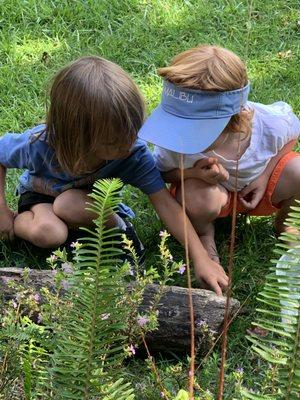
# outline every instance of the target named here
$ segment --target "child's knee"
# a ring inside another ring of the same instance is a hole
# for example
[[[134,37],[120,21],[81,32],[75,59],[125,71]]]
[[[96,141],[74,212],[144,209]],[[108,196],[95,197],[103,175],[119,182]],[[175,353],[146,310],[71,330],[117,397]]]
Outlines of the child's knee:
[[[193,179],[189,179],[185,181],[185,192],[186,208],[188,215],[192,218],[196,218],[203,217],[211,219],[217,218],[222,208],[224,202],[223,197],[223,193],[221,193],[217,185],[210,185],[205,182]],[[179,193],[179,194],[181,198],[181,193]]]
[[[87,202],[92,200],[87,197],[87,194],[83,190],[77,189],[70,189],[60,194],[55,200],[53,204],[53,211],[55,215],[67,222],[72,221],[79,218],[77,217],[82,214],[86,214],[86,207],[88,207]]]
[[[288,164],[286,168],[286,178],[285,176],[286,184],[291,188],[293,188],[295,197],[299,198],[300,194],[300,157],[294,157]]]
[[[42,248],[53,248],[58,247],[63,244],[67,240],[68,234],[68,229],[66,225],[62,222],[60,224],[56,224],[51,222],[46,221],[42,221],[34,224],[31,229],[31,242],[35,245]]]

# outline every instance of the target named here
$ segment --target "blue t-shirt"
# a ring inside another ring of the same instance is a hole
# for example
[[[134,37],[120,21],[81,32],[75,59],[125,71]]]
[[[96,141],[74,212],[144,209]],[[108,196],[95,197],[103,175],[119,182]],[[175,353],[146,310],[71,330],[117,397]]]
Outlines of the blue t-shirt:
[[[111,161],[107,161],[97,170],[91,173],[80,176],[73,176],[62,170],[59,165],[53,149],[49,146],[45,130],[45,125],[39,125],[20,134],[12,133],[8,133],[0,138],[0,163],[7,168],[14,168],[25,169],[25,171],[20,177],[16,193],[21,194],[28,191],[32,191],[53,196],[55,197],[66,190],[73,188],[82,188],[91,187],[96,180],[106,178],[118,178],[122,180],[124,184],[129,184],[138,188],[148,195],[152,194],[164,188],[165,184],[155,164],[151,154],[145,144],[141,141],[137,140],[132,149],[130,155],[126,158]],[[127,207],[127,215],[132,215]]]

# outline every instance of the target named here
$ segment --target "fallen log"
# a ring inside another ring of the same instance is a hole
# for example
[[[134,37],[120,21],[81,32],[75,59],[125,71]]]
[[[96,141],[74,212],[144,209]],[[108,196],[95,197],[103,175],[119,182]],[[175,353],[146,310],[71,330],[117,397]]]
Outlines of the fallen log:
[[[149,348],[153,351],[173,351],[175,352],[188,351],[190,344],[190,325],[188,295],[188,289],[175,286],[166,286],[162,288],[158,285],[152,284],[147,286],[144,292],[143,299],[140,309],[140,313],[146,313],[157,293],[161,290],[162,294],[158,306],[158,330],[154,331],[147,335],[147,341]],[[211,291],[203,289],[192,289],[192,293],[195,317],[195,330],[196,338],[202,351],[205,351],[210,344],[205,335],[203,329],[204,325],[206,332],[215,332],[215,334],[219,334],[222,328],[225,308],[226,298],[217,296]],[[8,284],[9,279],[21,283],[23,278],[23,269],[19,268],[0,268],[0,291],[5,299],[12,299],[15,295],[12,285]],[[30,270],[29,277],[26,278],[27,285],[33,286],[37,292],[43,287],[48,287],[51,291],[54,287],[53,274],[51,270]],[[239,306],[239,302],[235,299],[231,299],[230,306],[230,315],[234,314],[237,310]]]

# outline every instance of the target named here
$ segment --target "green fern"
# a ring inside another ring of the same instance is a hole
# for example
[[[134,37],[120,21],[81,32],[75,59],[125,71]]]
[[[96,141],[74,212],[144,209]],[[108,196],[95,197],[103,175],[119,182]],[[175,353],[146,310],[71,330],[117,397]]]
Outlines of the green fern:
[[[263,358],[267,361],[278,366],[278,375],[274,385],[274,392],[276,395],[271,396],[245,395],[249,398],[256,399],[266,399],[270,398],[290,400],[299,399],[300,387],[300,234],[283,234],[281,238],[284,243],[280,244],[275,252],[282,257],[278,260],[271,260],[276,265],[271,268],[271,273],[267,276],[265,285],[263,291],[259,294],[258,299],[262,306],[258,310],[259,316],[255,325],[267,331],[267,336],[263,337],[253,334],[249,338],[253,345],[253,349]],[[300,207],[294,206],[286,221],[287,225],[300,230]]]
[[[4,353],[7,365],[4,369],[7,370],[6,377],[0,375],[0,395],[5,389],[3,383],[7,381],[6,385],[11,386],[13,381],[17,379],[22,383],[24,394],[26,400],[34,400],[36,395],[37,382],[43,381],[46,371],[46,364],[49,359],[48,351],[50,350],[51,339],[49,331],[47,328],[40,326],[35,323],[27,316],[19,316],[17,320],[11,320],[11,325],[4,325],[0,331],[0,340],[1,346],[0,353]],[[0,355],[0,365],[2,357]],[[3,369],[1,365],[1,373]]]
[[[21,355],[20,359],[21,363],[24,377],[23,382],[24,392],[26,400],[31,400],[35,398],[36,394],[34,389],[39,381],[43,379],[45,374],[45,365],[48,355],[46,351],[41,347],[32,339],[30,339],[28,344],[27,344],[20,349]]]
[[[64,400],[90,400],[102,394],[101,399],[106,395],[107,400],[120,399],[133,399],[130,389],[119,381],[112,387],[106,384],[112,381],[119,371],[119,367],[124,358],[125,338],[122,333],[125,329],[126,316],[128,311],[122,301],[125,288],[120,270],[115,266],[122,251],[116,247],[120,241],[116,237],[117,229],[106,229],[105,224],[109,217],[117,209],[120,199],[118,193],[122,186],[121,180],[112,180],[102,180],[96,183],[91,197],[93,201],[89,208],[97,214],[95,222],[95,231],[88,230],[90,237],[83,240],[83,244],[77,252],[75,259],[77,265],[67,300],[74,304],[62,324],[63,329],[58,336],[56,349],[53,356],[49,382],[50,388],[48,398]],[[110,388],[107,394],[102,392],[105,387]]]
[[[134,400],[135,398],[132,387],[130,389],[130,384],[126,383],[123,382],[123,379],[119,379],[119,380],[114,383],[115,384],[108,385],[103,389],[106,393],[105,398],[104,396],[103,400]]]

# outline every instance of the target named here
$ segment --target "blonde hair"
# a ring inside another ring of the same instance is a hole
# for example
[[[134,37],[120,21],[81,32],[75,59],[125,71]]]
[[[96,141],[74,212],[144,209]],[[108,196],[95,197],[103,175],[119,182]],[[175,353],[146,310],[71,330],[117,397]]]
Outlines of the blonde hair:
[[[190,49],[179,54],[174,57],[170,66],[158,69],[158,74],[167,80],[179,86],[192,89],[197,89],[217,91],[229,91],[239,89],[245,86],[248,81],[246,66],[238,56],[229,50],[221,47],[209,45],[200,45],[200,46]],[[253,113],[246,109],[242,109],[240,113],[232,116],[224,131],[238,132],[242,132],[248,135],[251,131],[251,124]]]
[[[47,137],[50,145],[54,150],[60,166],[70,173],[76,175],[88,172],[89,168],[88,162],[90,152],[94,152],[101,147],[110,147],[129,150],[137,138],[137,133],[144,121],[145,111],[144,101],[137,87],[131,78],[117,65],[105,59],[94,56],[80,58],[59,71],[54,78],[50,94],[50,105],[46,120]]]

